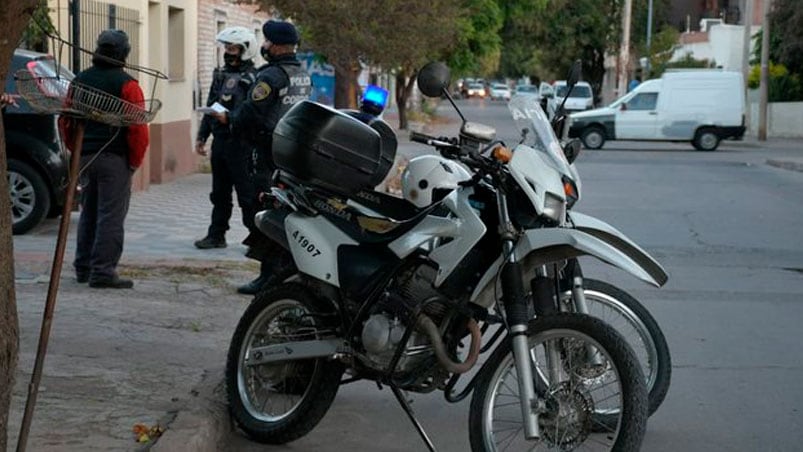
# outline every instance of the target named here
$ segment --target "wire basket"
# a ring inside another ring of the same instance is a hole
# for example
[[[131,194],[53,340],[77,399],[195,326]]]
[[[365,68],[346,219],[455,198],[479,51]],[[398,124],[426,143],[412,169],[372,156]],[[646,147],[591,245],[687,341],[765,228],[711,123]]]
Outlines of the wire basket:
[[[152,121],[162,106],[161,100],[153,99],[146,99],[142,105],[137,105],[105,92],[67,79],[59,76],[40,76],[32,74],[29,70],[23,69],[15,73],[16,86],[19,94],[30,104],[32,109],[40,113],[61,114],[68,114],[114,126],[123,127],[136,124],[145,124]]]

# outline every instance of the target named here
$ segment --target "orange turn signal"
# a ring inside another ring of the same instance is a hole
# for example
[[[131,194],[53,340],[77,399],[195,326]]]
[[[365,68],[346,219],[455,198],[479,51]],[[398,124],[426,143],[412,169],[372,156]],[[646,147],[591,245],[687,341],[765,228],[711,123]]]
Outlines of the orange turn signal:
[[[498,146],[493,150],[492,154],[495,159],[503,163],[508,163],[512,158],[513,154],[511,150],[503,146]]]
[[[564,181],[564,190],[565,194],[567,197],[576,199],[578,197],[574,184],[568,181]]]

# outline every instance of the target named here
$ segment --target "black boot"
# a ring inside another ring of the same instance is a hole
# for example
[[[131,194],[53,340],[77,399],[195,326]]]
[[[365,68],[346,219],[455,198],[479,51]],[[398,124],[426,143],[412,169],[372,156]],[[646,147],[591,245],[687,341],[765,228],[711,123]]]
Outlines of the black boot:
[[[260,291],[268,282],[268,278],[261,275],[259,277],[244,285],[238,287],[237,292],[243,294],[254,295]]]
[[[195,241],[194,244],[197,248],[202,249],[225,248],[227,245],[225,239],[221,237],[206,236],[202,239]]]
[[[261,263],[260,274],[257,278],[242,286],[238,287],[237,292],[242,294],[253,295],[257,294],[262,289],[267,286],[271,279],[272,273],[270,265],[263,261]]]

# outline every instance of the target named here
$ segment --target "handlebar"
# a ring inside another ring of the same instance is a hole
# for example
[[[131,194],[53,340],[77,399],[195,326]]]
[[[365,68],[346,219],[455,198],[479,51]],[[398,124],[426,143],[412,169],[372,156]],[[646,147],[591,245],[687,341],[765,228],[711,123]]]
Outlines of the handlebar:
[[[445,158],[457,160],[472,168],[476,171],[472,178],[459,184],[462,186],[472,186],[478,184],[489,171],[493,172],[498,169],[499,164],[489,157],[482,156],[482,152],[475,149],[466,148],[460,145],[455,138],[441,137],[435,137],[425,134],[417,132],[410,132],[409,136],[411,141],[435,147]],[[496,144],[502,142],[493,142],[486,149],[491,147]]]
[[[455,149],[459,149],[459,146],[451,142],[443,140],[445,139],[430,136],[422,133],[416,132],[410,132],[410,141],[416,142],[439,148]]]

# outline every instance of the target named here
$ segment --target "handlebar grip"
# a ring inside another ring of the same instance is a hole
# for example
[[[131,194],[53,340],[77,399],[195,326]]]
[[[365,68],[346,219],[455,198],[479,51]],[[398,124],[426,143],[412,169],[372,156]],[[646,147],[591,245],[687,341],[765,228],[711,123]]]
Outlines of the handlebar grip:
[[[420,143],[425,144],[430,144],[430,140],[434,140],[436,138],[424,134],[412,131],[411,131],[409,136],[411,141]]]

